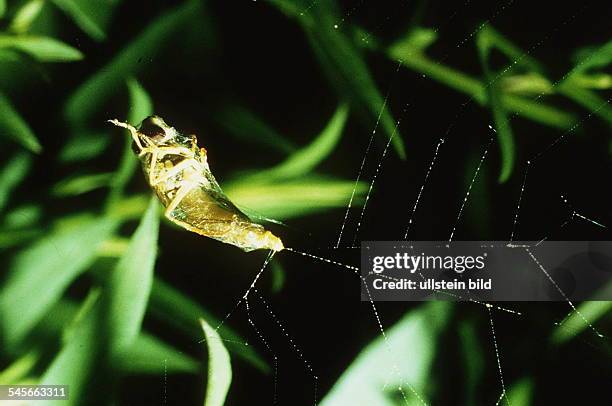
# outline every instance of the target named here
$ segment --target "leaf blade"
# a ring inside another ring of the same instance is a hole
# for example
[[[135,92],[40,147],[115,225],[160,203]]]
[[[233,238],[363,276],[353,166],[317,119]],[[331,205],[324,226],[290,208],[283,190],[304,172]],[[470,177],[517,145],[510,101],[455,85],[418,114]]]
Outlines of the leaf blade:
[[[214,328],[208,325],[204,319],[199,319],[204,333],[209,355],[208,358],[208,379],[204,406],[223,406],[232,380],[232,372],[229,354],[225,348],[221,339]]]
[[[58,300],[70,283],[95,260],[97,246],[107,239],[117,226],[118,220],[103,218],[83,222],[71,228],[57,231],[47,235],[16,255],[11,265],[10,273],[0,293],[0,331],[5,345],[10,348],[15,347],[44,315],[47,308]],[[41,263],[40,258],[46,258]]]
[[[157,245],[159,225],[159,205],[156,198],[152,196],[148,207],[125,252],[112,272],[108,287],[108,304],[109,324],[108,328],[111,333],[111,352],[118,352],[131,345],[139,334],[150,294],[153,281],[153,272],[157,254]]]
[[[0,92],[0,132],[27,149],[35,153],[40,153],[42,150],[42,146],[28,125],[15,109],[9,100]]]

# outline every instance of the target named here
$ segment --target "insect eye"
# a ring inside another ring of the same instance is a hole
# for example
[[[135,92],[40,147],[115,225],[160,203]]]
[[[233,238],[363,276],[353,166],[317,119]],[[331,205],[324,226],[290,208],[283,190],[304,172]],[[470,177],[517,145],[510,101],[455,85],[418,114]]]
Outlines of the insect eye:
[[[140,124],[139,132],[156,142],[160,140],[165,137],[165,132],[163,128],[158,125],[155,121],[154,117],[148,117]]]

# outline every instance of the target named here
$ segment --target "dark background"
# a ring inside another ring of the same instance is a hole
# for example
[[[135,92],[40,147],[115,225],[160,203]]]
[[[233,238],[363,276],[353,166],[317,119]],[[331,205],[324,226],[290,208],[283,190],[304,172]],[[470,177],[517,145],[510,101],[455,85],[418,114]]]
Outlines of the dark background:
[[[218,105],[229,101],[243,103],[296,143],[305,144],[324,126],[340,100],[321,71],[300,27],[266,2],[210,2],[208,17],[200,27],[185,27],[185,34],[203,42],[199,53],[173,46],[153,60],[142,60],[148,66],[138,78],[151,95],[158,114],[180,130],[197,133],[219,182],[237,169],[268,166],[281,160],[282,155],[228,136],[217,121]],[[448,240],[470,178],[491,135],[491,113],[459,93],[397,65],[379,53],[367,53],[367,62],[382,94],[389,94],[388,102],[406,144],[407,159],[402,161],[390,150],[375,185],[357,240],[400,240],[439,138],[446,139],[423,195],[409,237],[413,240]],[[516,2],[369,1],[342,2],[343,24],[357,24],[388,43],[401,36],[410,22],[438,29],[439,39],[428,52],[433,58],[482,78],[482,70],[471,33],[485,20],[545,65],[551,79],[559,78],[572,67],[572,51],[584,46],[603,43],[609,39],[610,7],[606,2]],[[362,348],[380,334],[370,303],[360,303],[359,280],[346,270],[284,251],[276,256],[286,271],[286,283],[281,293],[270,293],[271,273],[266,273],[257,286],[319,377],[318,398],[323,397]],[[527,181],[515,239],[538,240],[546,236],[551,240],[610,239],[609,232],[577,219],[560,229],[574,210],[605,224],[612,224],[609,191],[610,157],[610,126],[566,100],[552,96],[549,100],[583,117],[582,125],[532,165]],[[609,344],[587,333],[560,349],[545,351],[549,330],[571,310],[566,303],[533,304],[513,303],[504,305],[524,312],[521,317],[496,312],[496,331],[506,383],[528,374],[535,382],[535,403],[586,403],[600,396],[605,400],[611,375]],[[242,254],[234,248],[169,227],[162,227],[157,273],[221,317],[233,308],[263,262],[263,253]],[[56,126],[56,141],[37,164],[38,181],[49,183],[76,167],[60,167],[53,158],[63,142],[62,124],[54,101],[100,68],[108,59],[155,16],[179,1],[124,2],[116,13],[106,43],[96,44],[75,28],[64,35],[89,57],[84,63],[61,66],[60,79],[32,90],[36,103],[14,97],[33,127]],[[512,119],[517,151],[515,172],[506,184],[496,183],[500,165],[498,145],[493,143],[456,232],[456,240],[505,240],[509,239],[526,162],[564,133],[517,117]],[[250,299],[254,319],[279,358],[278,399],[280,404],[312,404],[313,381],[291,344],[258,300]],[[348,264],[359,264],[358,249],[333,249],[345,211],[337,210],[288,222],[288,227],[274,228],[288,246]],[[455,404],[463,398],[464,384],[455,328],[449,328],[438,349],[433,379],[437,388],[432,404]],[[353,111],[339,148],[317,170],[351,180],[356,176],[372,127]],[[455,308],[453,326],[465,319],[476,320],[487,367],[478,395],[481,403],[494,404],[501,390],[486,309],[474,304],[459,303]],[[228,404],[272,404],[273,379],[236,360]],[[121,397],[126,404],[159,404],[164,390],[161,376],[124,381]],[[202,376],[168,376],[167,396],[169,404],[196,404],[203,398]],[[411,303],[377,303],[384,325],[390,326],[415,305]],[[243,306],[228,321],[271,361],[246,321]],[[146,326],[199,357],[203,347],[150,322]],[[371,180],[384,146],[382,136],[368,157],[363,180]],[[118,142],[95,166],[113,168],[122,150]],[[360,208],[355,208],[349,217],[343,245],[351,244]],[[125,112],[124,96],[109,105],[105,119]],[[100,197],[95,192],[70,202],[70,209],[87,206]],[[146,190],[145,180],[136,176],[132,190]],[[214,39],[198,34],[212,28]],[[49,207],[63,213],[69,207]],[[572,207],[561,200],[565,195]]]

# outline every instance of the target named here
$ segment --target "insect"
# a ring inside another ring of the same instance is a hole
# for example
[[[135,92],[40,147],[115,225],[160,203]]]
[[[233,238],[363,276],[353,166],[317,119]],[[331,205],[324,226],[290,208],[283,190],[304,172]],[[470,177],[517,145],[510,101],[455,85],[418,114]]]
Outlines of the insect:
[[[196,135],[187,136],[180,133],[158,116],[147,117],[137,128],[129,124],[115,120],[109,120],[112,124],[129,130],[133,139],[133,148],[139,159],[150,186],[165,208],[165,216],[174,223],[192,232],[236,246],[245,251],[264,249],[279,251],[284,249],[282,241],[261,225],[255,223],[235,205],[230,200],[224,193],[211,172],[207,160],[207,149],[198,147]]]

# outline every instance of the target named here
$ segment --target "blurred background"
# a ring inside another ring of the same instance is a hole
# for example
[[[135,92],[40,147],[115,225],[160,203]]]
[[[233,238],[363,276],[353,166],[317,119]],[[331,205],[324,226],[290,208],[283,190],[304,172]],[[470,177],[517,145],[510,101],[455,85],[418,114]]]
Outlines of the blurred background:
[[[0,291],[0,384],[68,382],[73,404],[202,404],[207,392],[225,393],[222,383],[212,384],[209,375],[223,378],[215,359],[198,319],[215,328],[231,311],[218,332],[231,358],[232,380],[225,404],[422,404],[535,404],[604,401],[612,374],[609,302],[577,303],[591,327],[566,303],[499,303],[521,315],[493,308],[494,333],[487,308],[476,303],[376,303],[388,341],[384,341],[371,304],[360,302],[360,281],[347,269],[285,250],[276,255],[249,298],[250,324],[244,303],[235,307],[262,265],[266,252],[249,253],[190,233],[158,218],[160,213],[129,146],[127,134],[105,122],[112,117],[135,124],[154,112],[184,134],[196,134],[217,180],[237,205],[256,218],[269,217],[285,224],[266,224],[289,248],[358,267],[360,240],[402,240],[411,217],[408,240],[447,240],[456,224],[455,240],[508,240],[514,231],[514,240],[609,240],[609,229],[581,219],[576,212],[603,225],[612,224],[609,184],[612,144],[610,5],[605,2],[567,2],[546,6],[518,0],[503,2],[273,0],[248,2],[174,1],[1,0],[0,41],[0,240],[2,273]],[[411,213],[440,139],[444,140],[415,212]],[[492,140],[460,219],[457,214],[484,152]],[[339,235],[350,199],[352,206],[338,245]],[[361,210],[375,178],[363,217]],[[514,219],[523,186],[518,222]]]

